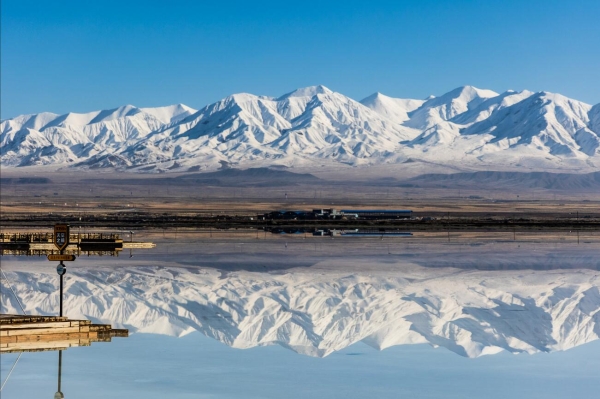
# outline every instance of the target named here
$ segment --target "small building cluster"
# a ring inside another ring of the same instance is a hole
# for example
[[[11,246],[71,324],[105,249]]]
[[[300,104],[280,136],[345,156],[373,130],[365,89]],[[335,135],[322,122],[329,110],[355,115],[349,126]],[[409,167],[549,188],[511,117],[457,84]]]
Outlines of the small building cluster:
[[[411,218],[412,214],[412,210],[339,210],[329,208],[327,209],[314,209],[311,211],[277,211],[258,215],[258,220],[314,220],[357,219],[386,220],[391,219],[400,219]]]
[[[313,236],[328,236],[335,237],[337,236],[344,237],[408,237],[412,236],[412,233],[397,230],[375,229],[323,229],[321,230],[317,230],[313,232]]]
[[[271,232],[272,234],[287,235],[297,235],[304,234],[305,236],[308,234],[313,236],[348,237],[403,237],[412,236],[412,233],[393,229],[378,228],[372,229],[365,228],[351,229],[312,228],[301,227],[266,227],[265,230]]]

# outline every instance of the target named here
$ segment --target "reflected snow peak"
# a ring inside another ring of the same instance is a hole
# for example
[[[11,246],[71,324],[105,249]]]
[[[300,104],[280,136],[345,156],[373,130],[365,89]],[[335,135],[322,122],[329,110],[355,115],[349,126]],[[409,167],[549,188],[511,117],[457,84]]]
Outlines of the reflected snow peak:
[[[214,269],[171,267],[137,267],[114,270],[72,270],[68,276],[65,303],[65,314],[128,328],[133,332],[181,336],[197,330],[232,347],[243,348],[277,344],[304,355],[322,357],[361,341],[377,349],[398,345],[425,343],[446,348],[462,356],[473,357],[505,351],[516,353],[531,353],[564,350],[598,339],[600,332],[600,286],[597,270],[506,271],[502,272],[427,268],[414,265],[390,274],[347,274],[329,271],[325,273],[301,271],[280,274],[235,272],[225,275]],[[30,312],[53,314],[58,302],[57,280],[54,274],[22,272],[7,272],[18,294]],[[2,312],[15,312],[16,303],[9,292],[2,290]]]

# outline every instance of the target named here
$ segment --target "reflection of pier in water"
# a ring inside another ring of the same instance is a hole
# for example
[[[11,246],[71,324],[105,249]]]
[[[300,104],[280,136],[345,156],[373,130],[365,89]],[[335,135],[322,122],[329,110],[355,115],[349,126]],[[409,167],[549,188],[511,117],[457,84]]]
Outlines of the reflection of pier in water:
[[[73,320],[66,317],[54,316],[29,316],[0,314],[0,353],[49,351],[64,350],[71,347],[90,346],[92,342],[110,342],[113,337],[128,337],[128,329],[113,329],[111,325],[97,324],[92,324],[90,320]]]
[[[144,242],[124,241],[119,234],[111,233],[72,233],[70,236],[69,244],[63,253],[80,256],[84,255],[91,256],[118,256],[123,250],[146,249],[154,248],[155,244],[148,242]],[[0,255],[46,256],[50,254],[56,254],[60,253],[56,248],[53,242],[53,233],[0,233]]]
[[[23,352],[58,351],[57,391],[54,398],[64,398],[62,391],[62,366],[63,360],[62,351],[71,347],[90,346],[92,342],[110,342],[113,337],[128,337],[128,329],[112,329],[111,325],[93,324],[88,320],[71,320],[66,317],[50,316],[36,316],[0,314],[0,353],[4,354],[11,353],[20,353],[2,384],[0,391],[4,388],[20,357]]]

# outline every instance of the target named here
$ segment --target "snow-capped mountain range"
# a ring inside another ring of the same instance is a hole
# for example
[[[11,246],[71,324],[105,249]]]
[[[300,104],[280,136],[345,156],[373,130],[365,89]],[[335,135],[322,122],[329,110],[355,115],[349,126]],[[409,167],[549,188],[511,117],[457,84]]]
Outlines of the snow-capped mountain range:
[[[404,265],[401,272],[360,274],[339,272],[317,273],[304,272],[270,273],[236,272],[223,276],[220,270],[176,267],[134,267],[94,269],[84,268],[70,270],[65,283],[65,314],[72,318],[86,318],[127,328],[134,332],[180,336],[196,331],[239,349],[269,345],[279,345],[304,355],[323,357],[360,341],[380,350],[391,346],[424,343],[443,347],[462,356],[473,357],[505,351],[513,353],[534,353],[564,350],[598,339],[600,335],[600,283],[597,270],[547,270],[489,271],[409,267]],[[58,306],[58,280],[55,273],[7,271],[7,276],[28,313],[55,314]],[[19,313],[19,307],[10,290],[2,289],[2,312]]]
[[[359,102],[321,85],[296,90],[277,98],[238,93],[198,110],[180,104],[157,108],[139,108],[129,105],[114,109],[81,114],[71,113],[64,115],[45,113],[18,116],[0,123],[1,166],[55,165],[82,168],[113,168],[137,171],[163,171],[214,170],[225,164],[236,167],[282,165],[291,167],[317,165],[328,162],[355,166],[415,162],[431,163],[475,170],[493,168],[507,170],[550,168],[575,171],[600,170],[600,104],[593,106],[556,94],[546,92],[508,91],[501,94],[468,86],[455,89],[443,95],[422,100],[392,98],[377,92]]]

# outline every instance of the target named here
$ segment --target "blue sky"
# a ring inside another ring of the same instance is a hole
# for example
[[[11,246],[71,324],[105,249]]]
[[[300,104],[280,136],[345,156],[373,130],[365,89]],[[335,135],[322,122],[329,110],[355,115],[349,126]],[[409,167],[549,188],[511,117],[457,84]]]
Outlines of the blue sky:
[[[456,87],[468,84],[497,91],[526,89],[557,92],[593,104],[600,102],[600,29],[596,21],[600,12],[600,2],[596,0],[563,1],[545,0],[513,1],[346,1],[248,2],[156,1],[59,1],[3,0],[1,35],[1,111],[3,119],[26,113],[49,111],[58,113],[81,112],[133,104],[141,107],[182,103],[198,108],[233,93],[240,92],[277,96],[299,87],[320,84],[359,100],[377,91],[391,96],[419,98],[442,94]]]

